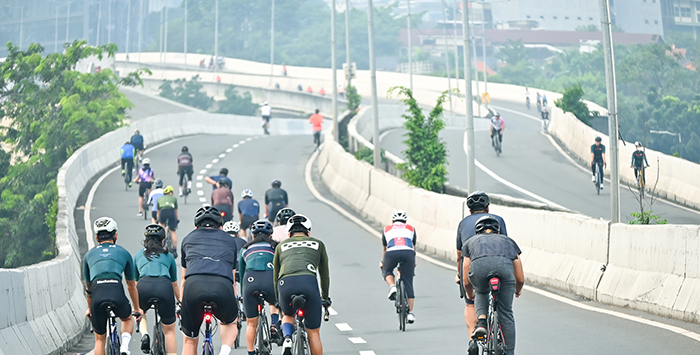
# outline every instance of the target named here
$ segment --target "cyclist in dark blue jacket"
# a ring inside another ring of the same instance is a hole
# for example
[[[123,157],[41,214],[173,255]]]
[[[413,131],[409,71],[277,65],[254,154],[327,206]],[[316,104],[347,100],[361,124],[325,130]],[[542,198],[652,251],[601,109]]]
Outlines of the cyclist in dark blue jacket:
[[[128,183],[131,188],[132,185],[132,172],[134,164],[134,160],[135,148],[130,142],[126,142],[120,149],[121,163],[121,173],[122,175]]]

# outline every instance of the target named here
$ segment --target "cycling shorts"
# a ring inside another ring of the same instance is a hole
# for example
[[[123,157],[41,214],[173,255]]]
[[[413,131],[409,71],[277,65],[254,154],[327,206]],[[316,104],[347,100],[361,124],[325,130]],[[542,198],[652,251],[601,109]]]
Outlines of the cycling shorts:
[[[149,300],[158,299],[158,312],[163,324],[168,325],[172,324],[176,321],[175,308],[175,296],[171,280],[166,277],[142,277],[139,281],[137,285],[140,306],[145,314],[150,307]]]
[[[175,209],[164,209],[160,211],[160,217],[157,222],[166,226],[172,231],[176,231],[178,226],[178,219],[176,218]]]
[[[128,319],[131,315],[131,306],[125,294],[121,280],[113,279],[105,279],[101,280],[96,280],[91,283],[91,321],[94,332],[99,335],[104,335],[107,331],[107,322],[110,314],[101,306],[106,303],[112,303],[115,307],[113,310],[116,316],[121,319]]]
[[[270,116],[262,116],[262,118],[265,122],[269,122],[270,120]]]
[[[193,170],[193,166],[181,166],[178,168],[179,178],[179,186],[183,185],[184,176],[187,175],[189,181],[192,181]]]
[[[297,275],[293,276],[288,276],[283,278],[278,281],[279,304],[283,313],[288,316],[295,316],[295,310],[291,305],[292,295],[304,295],[306,299],[305,307],[301,309],[304,311],[305,324],[307,329],[317,329],[321,326],[322,310],[322,303],[317,278],[311,275]]]
[[[241,218],[240,224],[240,228],[241,230],[245,230],[251,226],[252,224],[258,220],[258,216],[249,216],[243,215]]]
[[[143,182],[143,181],[139,183],[139,196],[143,196],[147,191],[151,189],[152,185],[152,182]]]
[[[276,300],[274,289],[274,282],[272,270],[265,271],[247,270],[244,275],[242,284],[243,288],[242,295],[245,314],[247,318],[253,318],[258,317],[258,297],[253,294],[257,292],[262,292],[266,301],[271,304],[275,304]]]
[[[218,209],[222,214],[223,221],[224,223],[232,220],[233,216],[232,214],[233,212],[233,206],[229,205],[215,205],[214,207]]]
[[[198,338],[200,327],[203,321],[204,315],[204,311],[203,307],[205,303],[213,303],[212,312],[215,317],[223,324],[231,324],[237,319],[238,313],[238,303],[235,295],[233,283],[228,278],[215,275],[190,275],[186,280],[183,292],[181,315],[181,330],[186,337],[193,338]]]
[[[393,275],[393,271],[398,265],[400,262],[399,270],[406,286],[406,291],[408,298],[414,298],[413,280],[415,267],[415,251],[411,250],[397,250],[393,251],[389,251],[384,253],[383,268],[383,277],[385,278],[388,276]]]
[[[134,145],[135,150],[144,150],[144,146],[143,143],[132,143],[133,147]]]
[[[153,220],[154,220],[158,221],[157,212],[155,209],[153,212],[152,210],[152,216]]]

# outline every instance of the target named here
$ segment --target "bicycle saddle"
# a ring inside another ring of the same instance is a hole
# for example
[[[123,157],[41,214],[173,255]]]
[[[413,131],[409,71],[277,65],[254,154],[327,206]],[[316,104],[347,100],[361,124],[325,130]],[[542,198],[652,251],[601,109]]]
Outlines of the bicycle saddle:
[[[267,293],[263,291],[254,291],[252,295],[255,297],[263,296],[264,298],[267,294]]]
[[[489,287],[491,291],[495,293],[499,291],[500,290],[501,280],[500,281],[501,276],[498,274],[491,274],[486,277],[489,278]]]
[[[291,304],[294,309],[299,309],[304,308],[306,301],[306,299],[304,295],[292,295],[291,298]]]
[[[147,307],[150,308],[151,308],[158,305],[159,303],[159,299],[157,298],[149,298],[147,302]]]
[[[205,310],[209,310],[213,311],[213,310],[217,309],[217,307],[216,303],[212,302],[202,302],[201,305]]]
[[[105,310],[112,310],[116,309],[116,305],[114,303],[107,301],[100,303],[100,307]]]

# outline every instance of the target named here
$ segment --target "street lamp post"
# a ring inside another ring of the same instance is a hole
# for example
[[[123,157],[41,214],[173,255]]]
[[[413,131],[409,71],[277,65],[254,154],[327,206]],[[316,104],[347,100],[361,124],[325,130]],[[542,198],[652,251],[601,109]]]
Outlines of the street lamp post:
[[[371,92],[373,135],[374,153],[373,151],[374,167],[379,170],[381,166],[381,157],[380,153],[381,151],[379,139],[378,116],[377,82],[376,77],[376,66],[374,42],[373,9],[373,0],[368,0],[368,5],[367,9],[368,13],[368,32],[370,73],[371,83]]]
[[[183,47],[184,57],[184,61],[185,67],[187,64],[187,55],[188,47],[187,49],[188,41],[188,0],[185,0],[184,5],[185,6],[184,13],[184,42]]]
[[[475,160],[474,124],[472,103],[473,101],[472,94],[471,71],[470,40],[471,42],[469,23],[468,4],[467,0],[462,0],[462,17],[464,65],[465,77],[466,126],[466,132],[465,136],[467,148],[467,167],[468,179],[467,181],[469,193],[475,191],[476,184],[475,169],[476,171]]]
[[[347,86],[349,87],[351,84],[352,74],[351,76],[350,63],[351,58],[350,55],[350,48],[349,15],[350,8],[349,7],[349,0],[345,0],[345,26],[346,56],[347,78]]]
[[[139,13],[138,34],[138,63],[142,62],[141,61],[142,41],[143,14],[143,1],[145,0],[140,0],[139,3]]]
[[[219,0],[215,0],[215,31],[214,50],[214,54],[215,58],[218,58],[218,37],[219,17],[219,8],[218,3],[219,5]]]
[[[339,143],[339,130],[338,126],[337,103],[337,96],[338,92],[337,83],[337,74],[336,51],[335,15],[336,11],[336,0],[331,0],[331,39],[332,79],[333,90],[332,105],[333,128],[334,138]]]
[[[448,97],[450,104],[450,112],[454,113],[452,97],[450,67],[449,54],[449,50],[447,36],[447,31],[446,27],[447,23],[447,16],[445,4],[445,0],[442,0],[441,3],[442,7],[443,23],[443,36],[445,51],[445,56],[446,74],[448,85],[448,92],[450,93]]]
[[[677,133],[666,131],[651,130],[648,132],[656,134],[661,134],[674,136],[678,136],[679,148],[679,158],[683,159],[682,158],[682,143],[681,132]]]
[[[132,15],[131,11],[132,9],[131,4],[132,0],[127,0],[127,19],[126,40],[126,44],[125,48],[126,54],[126,60],[128,63],[129,59],[130,42],[131,24],[131,19]]]
[[[412,44],[411,21],[411,0],[407,0],[407,11],[408,9],[407,22],[408,55],[409,73],[409,87],[412,93],[413,91],[413,77],[412,54]]]

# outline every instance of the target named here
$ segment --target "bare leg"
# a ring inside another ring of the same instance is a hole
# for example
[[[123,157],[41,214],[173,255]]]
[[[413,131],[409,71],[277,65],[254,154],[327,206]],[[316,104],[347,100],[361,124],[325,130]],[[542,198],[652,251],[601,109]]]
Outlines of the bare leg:
[[[389,286],[391,286],[395,285],[395,277],[392,275],[390,275],[386,277],[385,280]]]
[[[105,355],[106,338],[106,334],[100,335],[96,333],[95,334],[95,345],[94,354],[97,355]]]
[[[163,331],[165,338],[165,348],[167,354],[173,354],[177,353],[176,327],[175,323],[167,325],[163,324]]]
[[[256,318],[248,318],[247,320],[246,339],[247,347],[248,351],[253,351],[254,349],[254,343],[256,334],[256,330],[258,325],[258,317],[254,317]]]
[[[221,330],[220,337],[222,345],[226,345],[233,348],[233,344],[238,333],[236,322],[229,324],[220,324]]]
[[[468,330],[468,334],[472,334],[476,326],[477,318],[476,314],[475,307],[473,304],[469,304],[465,306],[464,314],[465,322],[467,326]]]
[[[196,355],[196,353],[198,342],[198,338],[190,338],[188,337],[183,335],[183,350],[182,355]]]
[[[307,329],[307,333],[309,340],[312,355],[323,355],[323,348],[320,336],[320,328],[315,329]]]

